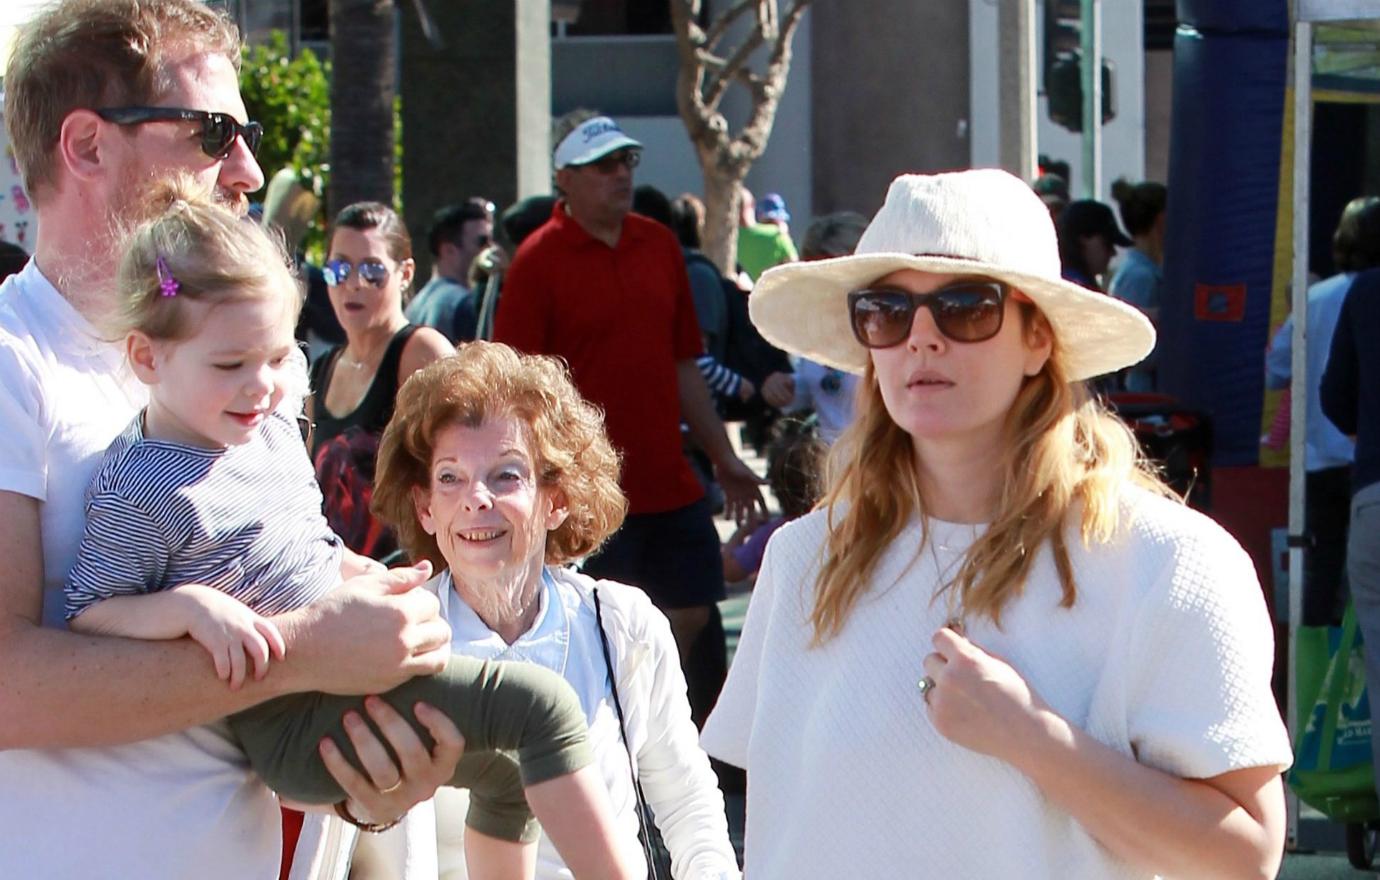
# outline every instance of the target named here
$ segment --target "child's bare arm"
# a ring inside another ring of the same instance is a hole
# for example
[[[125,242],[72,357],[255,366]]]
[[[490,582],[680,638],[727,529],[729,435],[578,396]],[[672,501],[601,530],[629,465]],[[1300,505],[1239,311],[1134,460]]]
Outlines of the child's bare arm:
[[[215,589],[199,585],[185,585],[175,589],[140,595],[110,597],[93,604],[70,622],[71,629],[82,633],[150,640],[174,639],[189,636],[200,644],[211,654],[218,676],[236,690],[243,683],[251,665],[256,680],[266,675],[270,658],[283,659],[286,644],[276,626],[237,600]]]

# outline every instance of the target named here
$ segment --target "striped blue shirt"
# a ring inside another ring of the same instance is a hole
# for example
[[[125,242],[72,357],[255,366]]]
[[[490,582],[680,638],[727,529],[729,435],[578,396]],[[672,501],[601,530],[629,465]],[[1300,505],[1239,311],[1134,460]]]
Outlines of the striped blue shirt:
[[[74,567],[68,577],[66,615],[70,621],[95,602],[115,596],[151,593],[194,582],[221,590],[264,616],[308,606],[338,583],[342,545],[322,516],[321,495],[297,425],[280,411],[271,415],[248,443],[221,449],[206,449],[143,437],[142,412],[108,449],[88,489],[85,527]]]

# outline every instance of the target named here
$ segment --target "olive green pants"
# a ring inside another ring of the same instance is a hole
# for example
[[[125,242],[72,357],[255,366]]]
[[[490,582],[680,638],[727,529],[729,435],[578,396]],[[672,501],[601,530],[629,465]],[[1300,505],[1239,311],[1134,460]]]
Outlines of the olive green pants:
[[[431,705],[451,718],[465,739],[465,749],[449,786],[471,790],[471,804],[465,824],[481,833],[511,841],[535,841],[539,831],[523,793],[523,787],[577,771],[592,762],[584,716],[573,689],[555,672],[532,664],[483,661],[454,654],[443,674],[413,679],[380,696],[409,721],[429,749],[433,743],[425,727],[414,717],[413,706],[420,701]],[[343,729],[342,718],[347,709],[363,712],[363,698],[304,692],[279,698],[232,716],[228,721],[256,773],[280,796],[305,803],[335,803],[346,795],[326,769],[317,749],[320,741],[329,736],[357,769],[361,764]]]

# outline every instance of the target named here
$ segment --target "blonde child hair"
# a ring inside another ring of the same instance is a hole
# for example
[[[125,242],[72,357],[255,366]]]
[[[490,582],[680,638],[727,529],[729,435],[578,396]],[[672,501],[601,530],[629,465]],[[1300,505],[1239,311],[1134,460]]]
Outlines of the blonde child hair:
[[[189,301],[211,305],[281,296],[294,322],[302,306],[303,290],[282,239],[219,203],[211,192],[190,177],[180,176],[157,182],[150,193],[142,216],[146,218],[126,232],[116,280],[120,303],[111,328],[117,338],[136,330],[155,340],[182,340],[196,332],[185,306]]]

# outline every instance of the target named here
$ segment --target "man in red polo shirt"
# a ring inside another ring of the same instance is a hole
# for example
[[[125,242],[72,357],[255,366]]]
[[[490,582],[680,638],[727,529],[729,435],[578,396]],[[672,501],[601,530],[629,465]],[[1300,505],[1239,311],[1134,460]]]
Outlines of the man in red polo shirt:
[[[670,230],[631,211],[634,169],[642,146],[622,132],[612,119],[579,110],[558,124],[554,154],[555,180],[561,195],[550,220],[521,244],[508,271],[495,321],[494,338],[524,351],[563,356],[581,393],[605,411],[608,434],[623,456],[622,486],[631,506],[626,523],[601,552],[584,565],[590,575],[630,583],[643,588],[669,617],[684,663],[691,644],[709,620],[713,604],[725,595],[719,544],[708,502],[682,451],[681,420],[713,461],[729,515],[739,518],[764,505],[757,476],[735,455],[695,363],[703,348],[681,249]]]

